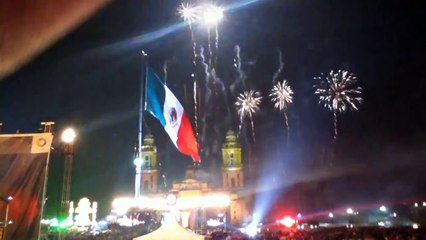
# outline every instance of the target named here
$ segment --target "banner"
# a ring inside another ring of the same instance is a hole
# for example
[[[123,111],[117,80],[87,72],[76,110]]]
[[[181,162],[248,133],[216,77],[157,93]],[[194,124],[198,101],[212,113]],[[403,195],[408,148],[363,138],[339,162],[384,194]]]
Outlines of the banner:
[[[10,222],[5,230],[6,239],[21,240],[37,240],[39,233],[44,189],[48,159],[53,137],[51,133],[41,133],[37,134],[22,134],[0,135],[0,221],[3,223],[7,208],[8,210],[8,222]],[[13,199],[9,201],[7,200],[10,195]]]

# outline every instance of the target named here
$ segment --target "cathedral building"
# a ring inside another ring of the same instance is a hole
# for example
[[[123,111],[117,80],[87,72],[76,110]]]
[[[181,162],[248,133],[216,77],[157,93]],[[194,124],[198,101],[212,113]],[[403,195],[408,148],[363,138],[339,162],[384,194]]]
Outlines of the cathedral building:
[[[160,174],[154,137],[149,134],[145,136],[142,148],[141,161],[141,175],[140,179],[141,193],[140,199],[135,199],[139,208],[146,210],[152,210],[161,212],[174,211],[182,226],[193,229],[199,229],[207,226],[214,222],[226,223],[228,225],[240,226],[248,222],[249,219],[248,208],[250,204],[250,196],[246,195],[249,191],[245,188],[244,166],[242,156],[242,149],[234,131],[228,131],[224,142],[222,146],[222,167],[221,169],[222,181],[221,187],[212,188],[209,183],[203,181],[197,177],[197,172],[200,168],[192,167],[187,168],[184,180],[173,183],[171,189],[164,191],[159,188],[159,180]]]

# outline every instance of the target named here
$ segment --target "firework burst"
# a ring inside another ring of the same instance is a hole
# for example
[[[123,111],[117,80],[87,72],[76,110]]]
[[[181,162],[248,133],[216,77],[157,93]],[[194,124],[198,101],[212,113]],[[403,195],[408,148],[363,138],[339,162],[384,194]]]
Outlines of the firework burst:
[[[357,78],[351,73],[347,71],[343,70],[339,70],[335,73],[332,69],[328,75],[320,74],[322,75],[313,79],[318,81],[318,85],[314,85],[315,89],[315,93],[319,98],[319,103],[324,105],[325,108],[333,112],[334,120],[334,139],[336,139],[338,134],[337,121],[337,114],[345,112],[346,110],[350,110],[357,111],[359,106],[363,102],[362,93],[362,88],[357,86]]]
[[[261,102],[262,98],[260,95],[260,93],[256,91],[250,90],[251,91],[246,91],[240,94],[235,104],[237,108],[237,112],[240,118],[239,130],[239,134],[237,135],[240,135],[241,131],[241,129],[244,118],[248,116],[250,119],[252,130],[252,135],[254,143],[255,141],[255,137],[254,124],[252,116],[259,110],[259,106]]]
[[[285,121],[287,129],[287,140],[288,142],[289,134],[290,130],[288,121],[287,110],[290,104],[292,104],[293,100],[293,92],[291,88],[286,80],[282,80],[284,81],[281,83],[279,82],[274,85],[269,96],[271,97],[275,108],[284,113]]]
[[[196,7],[191,6],[189,3],[181,3],[177,11],[182,19],[186,22],[190,24],[194,22],[199,19],[200,15],[199,13],[199,9]]]
[[[191,36],[193,55],[193,64],[195,68],[197,67],[196,60],[197,56],[196,47],[196,43],[193,29],[192,24],[200,18],[199,7],[196,7],[192,6],[188,3],[181,3],[177,11],[182,19],[188,24]],[[191,76],[192,79],[193,77],[193,90],[194,108],[194,112],[195,132],[197,140],[199,140],[198,123],[198,102],[197,97],[198,99],[198,94],[197,88],[198,90],[197,82],[195,76],[194,72]]]

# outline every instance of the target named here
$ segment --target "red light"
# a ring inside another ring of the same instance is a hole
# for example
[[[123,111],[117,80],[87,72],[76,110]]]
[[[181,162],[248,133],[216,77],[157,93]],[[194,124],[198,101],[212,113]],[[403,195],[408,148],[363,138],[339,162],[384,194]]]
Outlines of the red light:
[[[290,228],[291,227],[295,224],[295,220],[292,218],[288,216],[284,217],[283,219],[279,220],[280,221],[278,222],[286,227]]]

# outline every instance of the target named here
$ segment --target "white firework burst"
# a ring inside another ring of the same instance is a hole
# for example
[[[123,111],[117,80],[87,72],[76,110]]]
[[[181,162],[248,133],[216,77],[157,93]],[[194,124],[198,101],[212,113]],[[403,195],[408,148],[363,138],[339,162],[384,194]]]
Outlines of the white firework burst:
[[[272,97],[272,101],[274,102],[274,107],[279,110],[282,111],[286,111],[289,106],[293,101],[293,92],[291,88],[286,80],[285,79],[282,83],[278,82],[278,83],[274,85],[269,96]]]
[[[348,110],[358,110],[359,105],[363,102],[362,93],[362,88],[357,85],[357,77],[347,71],[343,70],[339,70],[335,73],[332,69],[328,75],[321,74],[321,76],[313,78],[318,81],[318,85],[314,85],[315,89],[315,95],[319,96],[319,103],[324,105],[324,107],[333,112],[334,118],[334,132],[335,130],[334,138],[338,137],[337,136],[337,113],[342,113]]]
[[[194,22],[200,18],[200,15],[198,7],[191,6],[189,3],[181,3],[177,11],[178,11],[179,14],[181,18],[183,18],[185,22],[187,22],[190,24]]]
[[[282,80],[284,81],[282,83],[278,82],[278,83],[274,85],[269,96],[271,97],[275,108],[283,112],[287,129],[287,142],[289,138],[289,133],[290,131],[287,113],[287,110],[290,104],[292,104],[293,100],[293,92],[291,88],[286,80]]]
[[[259,92],[253,90],[247,91],[246,91],[240,94],[235,104],[237,108],[237,112],[240,118],[239,131],[240,135],[243,119],[248,116],[250,118],[252,129],[252,133],[253,141],[255,141],[255,137],[254,124],[252,116],[259,110],[259,106],[261,102],[262,98]]]
[[[261,102],[262,98],[260,95],[260,93],[256,91],[250,90],[251,91],[246,91],[242,93],[241,93],[239,97],[237,97],[237,101],[235,104],[237,108],[238,114],[242,119],[243,119],[248,116],[252,116],[254,114],[259,110],[259,106]]]
[[[358,110],[358,106],[363,102],[362,93],[362,88],[357,86],[357,78],[351,73],[347,71],[343,70],[338,70],[337,72],[331,71],[328,75],[324,76],[323,74],[319,77],[315,77],[314,79],[320,81],[315,87],[316,89],[315,94],[319,96],[319,103],[322,103],[328,109],[333,112],[338,112],[342,113],[349,109],[350,110]]]

